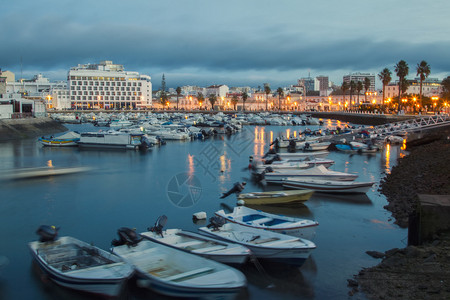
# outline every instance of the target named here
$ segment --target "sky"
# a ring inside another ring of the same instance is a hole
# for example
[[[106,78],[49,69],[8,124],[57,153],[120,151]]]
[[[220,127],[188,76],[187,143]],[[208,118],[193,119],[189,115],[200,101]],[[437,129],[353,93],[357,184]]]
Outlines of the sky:
[[[206,86],[217,84],[258,87],[268,82],[272,89],[296,84],[298,79],[304,77],[328,76],[336,84],[341,85],[343,75],[356,72],[378,74],[384,68],[391,69],[393,81],[397,80],[394,69],[397,61],[404,60],[409,64],[409,78],[416,78],[416,65],[424,59],[431,67],[430,77],[441,80],[450,75],[450,0],[379,0],[375,1],[359,0],[276,0],[125,0],[57,0],[0,0],[0,69],[14,72],[17,78],[29,78],[40,73],[52,80],[66,80],[69,69],[80,64],[94,64],[104,60],[123,65],[126,71],[134,71],[151,76],[154,89],[160,88],[163,73],[168,87],[191,85]],[[381,82],[377,79],[377,87],[381,87]]]

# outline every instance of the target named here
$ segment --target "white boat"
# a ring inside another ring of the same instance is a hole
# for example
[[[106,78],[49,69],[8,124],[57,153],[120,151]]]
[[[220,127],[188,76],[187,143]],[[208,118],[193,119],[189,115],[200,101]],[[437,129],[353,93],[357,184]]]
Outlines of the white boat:
[[[186,140],[190,139],[190,136],[188,132],[174,130],[164,129],[160,129],[162,130],[150,131],[145,132],[150,135],[157,136],[158,136],[165,140]]]
[[[83,148],[99,148],[122,149],[140,149],[147,148],[151,145],[145,138],[143,134],[135,134],[123,132],[115,131],[102,131],[98,132],[89,132],[81,133],[80,139],[78,145]]]
[[[46,273],[51,280],[60,285],[71,289],[111,297],[116,297],[120,295],[124,285],[134,272],[133,267],[125,262],[117,256],[84,242],[69,236],[61,237],[56,240],[56,234],[54,239],[30,242],[29,247],[34,258],[42,271]]]
[[[136,244],[132,245],[126,244],[113,247],[112,252],[118,255],[135,267],[138,276],[137,285],[141,287],[149,288],[159,293],[170,296],[177,297],[203,298],[212,297],[231,297],[240,291],[246,284],[246,278],[241,272],[227,265],[193,254],[144,239]]]
[[[124,120],[120,119],[122,120],[111,120],[109,124],[109,127],[114,130],[116,130],[129,127],[133,125],[133,122],[132,122],[128,120]]]
[[[329,149],[327,148],[332,144],[329,142],[313,142],[311,143],[307,142],[306,141],[301,149],[304,151],[321,151]]]
[[[277,233],[271,231],[247,227],[234,223],[230,223],[222,224],[218,221],[215,225],[199,228],[199,231],[203,234],[228,241],[240,244],[250,249],[257,258],[301,266],[316,247],[314,243],[308,240],[283,234]]]
[[[328,193],[367,193],[369,189],[373,186],[374,182],[364,182],[344,181],[324,180],[301,178],[288,178],[283,180],[282,184],[284,187],[298,189],[308,189],[313,190],[317,192]]]
[[[267,182],[276,183],[280,183],[287,178],[292,177],[300,177],[312,179],[336,180],[339,181],[352,181],[356,179],[359,175],[347,173],[329,170],[323,166],[319,165],[308,169],[298,170],[271,170],[271,172],[267,171],[267,168],[264,173],[264,177]]]
[[[272,154],[266,154],[265,156],[269,158],[274,155],[278,155],[279,156],[283,159],[295,159],[309,157],[322,158],[326,157],[329,153],[328,151],[316,151],[318,152],[302,153],[288,153],[290,152],[282,153],[280,152]]]
[[[160,235],[159,233],[150,231],[141,233],[144,238],[173,247],[223,263],[232,264],[243,264],[250,258],[250,250],[243,246],[214,239],[192,232],[186,231],[179,229],[165,229]]]
[[[38,139],[41,144],[45,146],[58,147],[69,147],[78,146],[78,142],[80,139],[80,134],[77,132],[73,131],[69,131],[59,135],[55,136],[45,137],[44,136]]]
[[[285,216],[273,214],[243,206],[234,207],[233,212],[227,213],[223,210],[215,211],[215,215],[223,218],[228,222],[235,223],[247,227],[251,227],[257,229],[267,230],[283,234],[299,237],[310,240],[314,239],[315,235],[316,229],[319,224],[318,222],[311,220]]]

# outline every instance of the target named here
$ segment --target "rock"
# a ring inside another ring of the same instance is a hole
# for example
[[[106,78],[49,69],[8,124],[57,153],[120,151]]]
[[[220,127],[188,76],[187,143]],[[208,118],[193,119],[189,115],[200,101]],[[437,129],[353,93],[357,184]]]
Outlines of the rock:
[[[356,287],[358,286],[358,282],[356,280],[352,279],[347,279],[348,285],[350,287]]]
[[[375,258],[382,258],[386,255],[384,253],[376,251],[366,251],[367,254]]]
[[[425,263],[434,262],[436,259],[436,254],[433,254],[429,256],[422,261]]]

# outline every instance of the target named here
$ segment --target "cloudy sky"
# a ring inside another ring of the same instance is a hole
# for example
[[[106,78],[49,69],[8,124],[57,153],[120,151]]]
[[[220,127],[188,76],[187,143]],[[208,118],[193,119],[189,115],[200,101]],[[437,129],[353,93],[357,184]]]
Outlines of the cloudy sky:
[[[68,70],[77,64],[96,63],[106,59],[124,65],[125,69],[150,75],[155,89],[160,86],[163,72],[168,86],[225,84],[231,86],[260,86],[267,82],[273,88],[295,84],[300,77],[326,75],[337,84],[342,84],[342,76],[351,72],[378,73],[387,66],[394,74],[394,65],[403,58],[410,66],[409,78],[416,77],[416,65],[423,59],[431,66],[431,77],[442,79],[450,74],[450,0],[376,0],[313,0],[144,0],[57,0],[0,0],[0,17],[2,21],[0,40],[0,67],[27,78],[39,73],[54,80],[65,80]]]

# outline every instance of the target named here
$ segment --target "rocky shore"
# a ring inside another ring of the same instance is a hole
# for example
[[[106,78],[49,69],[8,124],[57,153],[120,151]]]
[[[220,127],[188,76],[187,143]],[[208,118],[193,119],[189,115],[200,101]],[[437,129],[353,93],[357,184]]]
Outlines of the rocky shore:
[[[367,251],[368,255],[382,259],[381,263],[374,267],[363,269],[354,278],[349,280],[350,294],[357,298],[358,292],[362,292],[368,299],[450,299],[450,232],[442,232],[435,235],[433,240],[419,246],[409,246],[403,249],[392,249],[384,252]],[[380,184],[380,191],[386,195],[389,204],[384,207],[390,211],[395,219],[395,223],[402,227],[408,227],[408,217],[414,210],[419,194],[450,195],[450,142],[446,134],[441,134],[440,139],[431,143],[411,148],[407,148],[410,154],[403,158],[399,162]]]

